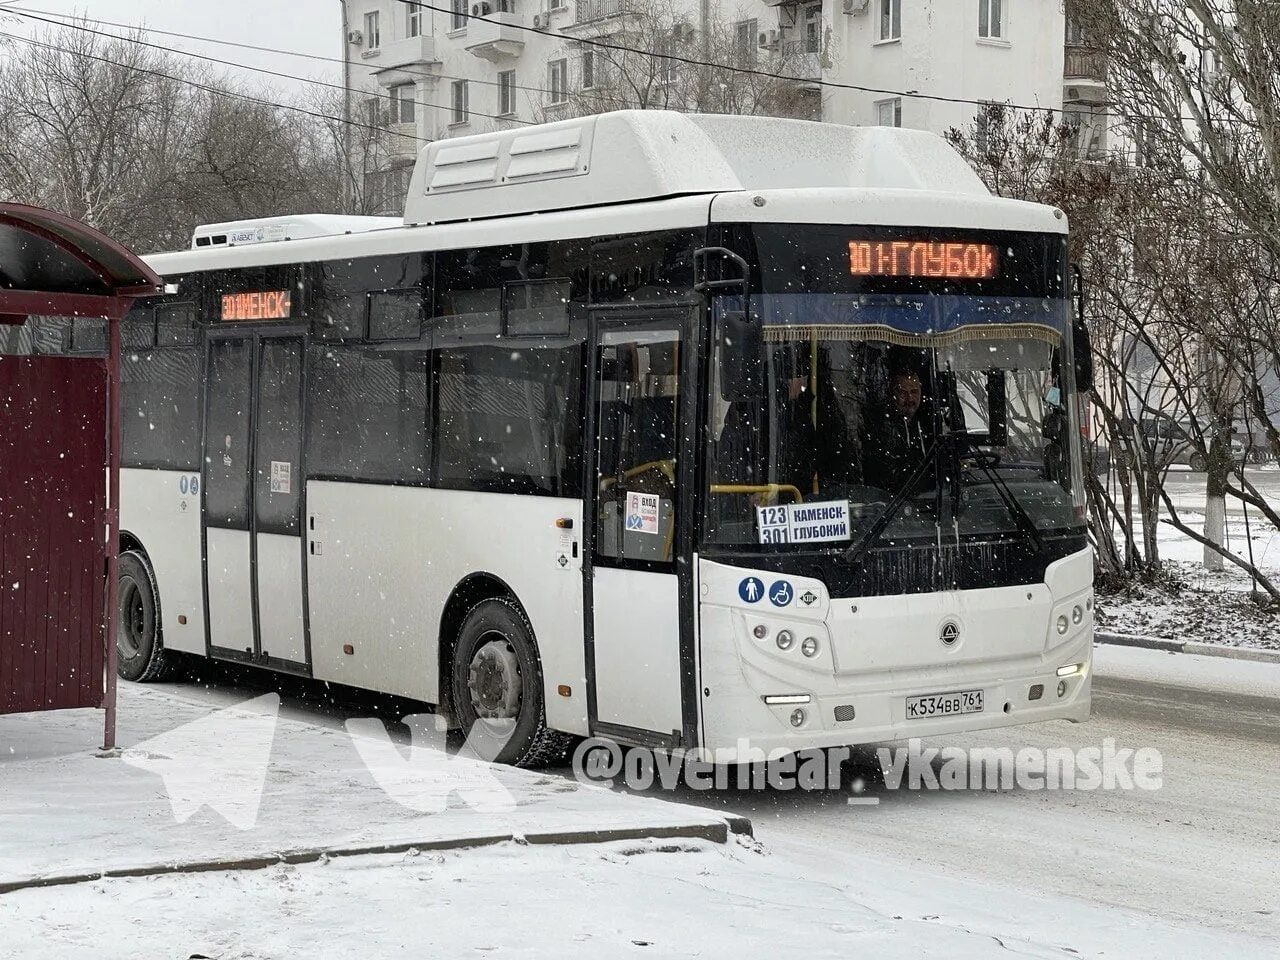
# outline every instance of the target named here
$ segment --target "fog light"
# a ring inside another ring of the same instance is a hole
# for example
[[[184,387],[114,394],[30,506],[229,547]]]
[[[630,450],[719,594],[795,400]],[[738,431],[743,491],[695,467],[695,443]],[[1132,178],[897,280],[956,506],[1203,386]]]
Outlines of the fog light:
[[[802,643],[801,649],[804,656],[811,658],[816,656],[819,650],[818,640],[813,637],[808,637]]]
[[[1080,605],[1073,606],[1072,615],[1072,621],[1076,624],[1081,624],[1083,617],[1083,611]]]
[[[762,640],[768,637],[768,627],[764,624],[757,624],[753,629],[752,634],[758,639]]]
[[[1065,680],[1060,680],[1057,686],[1057,694],[1059,698],[1063,697],[1065,695],[1067,688],[1067,684]]]
[[[1061,635],[1066,634],[1069,628],[1069,622],[1067,617],[1065,614],[1058,617],[1056,623],[1057,632]]]
[[[1066,677],[1074,675],[1082,671],[1083,664],[1076,663],[1060,666],[1056,672],[1058,677]]]
[[[794,635],[788,630],[780,630],[776,637],[776,641],[777,647],[781,650],[789,650],[794,644]]]
[[[798,708],[791,713],[790,720],[793,727],[799,727],[803,725],[806,719],[806,714],[804,710]]]

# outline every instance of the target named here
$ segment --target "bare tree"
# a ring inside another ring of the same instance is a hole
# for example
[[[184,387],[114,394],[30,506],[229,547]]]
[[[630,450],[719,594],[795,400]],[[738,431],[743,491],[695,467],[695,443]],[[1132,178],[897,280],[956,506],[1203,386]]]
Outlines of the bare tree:
[[[617,12],[614,29],[597,37],[601,44],[567,41],[561,53],[567,69],[563,89],[548,90],[536,105],[545,120],[630,108],[791,117],[815,119],[822,113],[819,80],[823,68],[830,65],[831,47],[826,33],[814,33],[813,25],[800,22],[761,32],[758,21],[742,13],[735,18],[716,5],[707,9],[705,19],[695,27],[684,7],[667,0],[583,0],[584,16],[591,16],[591,3],[601,7],[601,13]]]

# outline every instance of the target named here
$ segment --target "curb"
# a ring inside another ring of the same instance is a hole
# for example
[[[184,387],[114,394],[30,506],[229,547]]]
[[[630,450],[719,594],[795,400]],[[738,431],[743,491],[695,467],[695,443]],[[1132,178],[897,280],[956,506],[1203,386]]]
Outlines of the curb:
[[[1253,647],[1238,647],[1189,641],[1177,641],[1169,639],[1101,632],[1095,632],[1095,643],[1130,647],[1245,661],[1280,664],[1280,651]]]
[[[752,824],[747,818],[731,815],[713,821],[648,828],[626,827],[574,831],[508,832],[467,837],[343,847],[314,847],[253,856],[111,868],[98,871],[40,876],[0,882],[0,895],[28,889],[69,885],[118,878],[129,878],[225,871],[257,870],[279,865],[311,863],[338,857],[399,854],[411,851],[431,852],[477,848],[507,842],[534,845],[586,844],[645,839],[697,839],[726,844],[732,835],[753,836]]]

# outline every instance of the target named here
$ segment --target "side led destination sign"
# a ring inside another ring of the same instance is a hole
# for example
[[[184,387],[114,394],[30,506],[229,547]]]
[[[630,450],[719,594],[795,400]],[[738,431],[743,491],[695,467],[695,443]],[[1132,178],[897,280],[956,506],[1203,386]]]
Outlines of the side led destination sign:
[[[291,291],[283,290],[227,294],[222,296],[222,305],[221,320],[226,321],[244,321],[283,319],[291,317]]]
[[[961,279],[991,279],[998,275],[998,250],[993,244],[915,241],[849,241],[850,273],[855,276],[874,276]]]

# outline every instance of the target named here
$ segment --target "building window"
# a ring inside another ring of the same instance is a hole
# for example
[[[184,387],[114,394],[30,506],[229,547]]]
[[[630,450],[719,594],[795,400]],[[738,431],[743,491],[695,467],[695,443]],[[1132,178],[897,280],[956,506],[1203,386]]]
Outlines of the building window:
[[[364,19],[366,47],[371,50],[380,48],[380,14],[377,10],[365,14]]]
[[[515,70],[508,70],[498,72],[498,113],[503,116],[515,114]]]
[[[590,50],[584,50],[582,54],[581,67],[581,84],[583,89],[592,89],[595,85],[595,75],[594,52]]]
[[[678,63],[673,57],[676,53],[676,41],[672,38],[666,38],[660,42],[658,52],[659,59],[657,74],[658,81],[662,83],[673,83],[677,79]]]
[[[876,104],[877,110],[877,124],[881,126],[902,127],[902,98],[893,98],[893,99],[881,101]]]
[[[809,53],[820,53],[822,49],[823,32],[822,19],[822,6],[818,4],[807,7],[805,11],[804,32],[804,52]]]
[[[735,25],[735,51],[740,61],[751,62],[755,60],[759,37],[758,32],[758,21],[754,19],[738,21]]]
[[[415,105],[415,95],[416,89],[414,84],[410,83],[395,86],[391,88],[392,108],[392,123],[412,123],[416,120]]]
[[[422,31],[422,8],[412,4],[406,5],[406,38],[415,38],[420,36]]]
[[[455,31],[465,29],[467,24],[466,12],[467,8],[466,0],[451,0],[451,11],[450,30]]]
[[[368,126],[373,127],[380,127],[382,121],[381,102],[379,97],[370,97],[365,100],[365,121]]]
[[[979,38],[996,39],[1003,39],[1005,35],[1003,23],[1003,13],[1004,5],[1003,0],[979,0],[979,13],[978,34]]]
[[[901,39],[901,0],[879,0],[880,8],[879,39],[883,41]]]
[[[551,104],[558,104],[567,102],[567,60],[561,59],[548,62],[548,91]]]
[[[454,80],[451,85],[452,100],[451,123],[460,124],[467,122],[469,115],[468,107],[469,103],[468,80]]]

